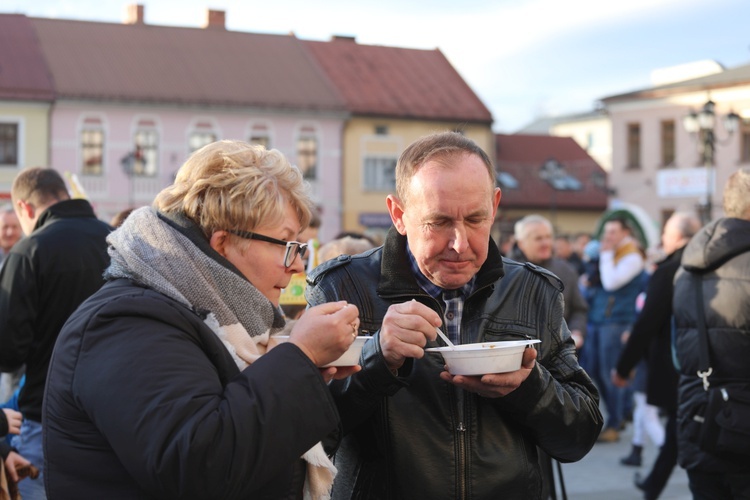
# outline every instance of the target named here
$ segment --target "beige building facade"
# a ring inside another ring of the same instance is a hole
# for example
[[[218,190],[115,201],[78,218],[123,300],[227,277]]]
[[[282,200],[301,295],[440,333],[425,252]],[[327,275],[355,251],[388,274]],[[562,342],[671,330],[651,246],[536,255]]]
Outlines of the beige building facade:
[[[610,183],[615,190],[614,198],[641,206],[657,223],[662,224],[673,211],[689,210],[705,217],[709,211],[712,219],[722,216],[722,190],[729,176],[739,168],[750,165],[750,65],[726,70],[702,77],[611,97],[604,99],[612,124],[612,145],[613,153]],[[686,115],[702,111],[708,102],[713,103],[713,142],[705,131],[688,131],[684,124]],[[734,132],[727,126],[726,119],[731,114],[738,115]],[[708,142],[714,144],[710,161],[702,153]]]
[[[13,180],[20,170],[33,166],[48,166],[49,160],[49,120],[50,104],[46,102],[20,101],[0,101],[0,149],[2,153],[0,157],[0,199],[8,198]]]

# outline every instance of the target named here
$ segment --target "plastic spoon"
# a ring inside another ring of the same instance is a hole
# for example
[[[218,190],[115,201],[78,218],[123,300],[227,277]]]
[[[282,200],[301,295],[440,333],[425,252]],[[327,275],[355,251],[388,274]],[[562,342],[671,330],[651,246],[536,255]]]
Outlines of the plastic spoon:
[[[455,350],[455,346],[447,336],[442,332],[440,328],[436,328],[437,333],[440,337],[447,345],[450,349]]]

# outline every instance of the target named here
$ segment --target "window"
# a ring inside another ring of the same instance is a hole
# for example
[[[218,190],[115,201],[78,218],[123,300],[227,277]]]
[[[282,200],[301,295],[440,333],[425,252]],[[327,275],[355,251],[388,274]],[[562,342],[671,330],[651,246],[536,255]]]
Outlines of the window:
[[[297,140],[297,165],[305,179],[314,180],[317,176],[317,140],[315,132],[312,127],[303,127]]]
[[[100,176],[103,174],[104,142],[105,137],[101,119],[93,117],[84,119],[82,131],[81,132],[81,171],[83,175]]]
[[[628,124],[627,137],[627,169],[641,169],[641,137],[640,124]]]
[[[509,173],[505,172],[498,172],[496,175],[496,180],[500,187],[505,188],[511,189],[515,189],[519,187],[519,183],[517,179]]]
[[[376,125],[375,128],[375,133],[376,135],[385,136],[389,134],[389,129],[387,125]]]
[[[579,180],[567,172],[564,166],[555,159],[550,157],[542,166],[539,172],[539,176],[550,184],[555,190],[566,191],[574,191],[581,190],[584,186]]]
[[[364,161],[364,190],[369,191],[378,191],[391,192],[395,191],[395,172],[397,159],[392,157],[366,157]]]
[[[217,135],[212,124],[212,123],[205,121],[195,123],[193,128],[188,137],[188,144],[189,154],[217,140]]]
[[[156,130],[147,128],[143,128],[138,130],[135,135],[134,161],[132,174],[135,176],[143,176],[152,177],[157,175],[158,171],[158,134]]]
[[[666,120],[661,122],[661,167],[673,167],[675,159],[675,120]]]
[[[270,135],[269,130],[267,126],[262,124],[253,124],[248,141],[251,144],[260,145],[267,149],[271,149],[270,139]]]
[[[750,120],[742,119],[740,126],[740,145],[741,149],[740,160],[741,163],[750,163]]]
[[[17,166],[19,162],[19,127],[18,123],[9,123],[0,123],[0,166]]]

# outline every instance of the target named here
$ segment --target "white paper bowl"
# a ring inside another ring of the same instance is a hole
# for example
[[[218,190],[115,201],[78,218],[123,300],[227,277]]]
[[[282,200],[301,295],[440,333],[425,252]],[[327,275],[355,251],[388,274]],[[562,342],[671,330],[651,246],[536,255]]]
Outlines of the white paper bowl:
[[[359,364],[361,352],[366,341],[373,337],[369,336],[358,336],[343,355],[331,363],[325,365],[325,367],[334,366],[353,366]],[[289,336],[275,335],[269,338],[269,348],[279,343],[285,342],[289,340]]]
[[[442,355],[449,372],[454,375],[479,375],[509,372],[520,369],[522,363],[523,353],[527,346],[542,342],[538,339],[530,340],[486,342],[470,344],[456,345],[454,349],[447,347],[427,348],[426,352],[438,353]]]

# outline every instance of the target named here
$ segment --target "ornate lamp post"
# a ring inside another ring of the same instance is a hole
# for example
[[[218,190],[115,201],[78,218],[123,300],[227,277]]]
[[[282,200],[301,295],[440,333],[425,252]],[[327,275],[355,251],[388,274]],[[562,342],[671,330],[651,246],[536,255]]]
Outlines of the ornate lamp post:
[[[699,152],[702,165],[706,168],[706,201],[701,213],[704,225],[712,220],[712,196],[713,192],[712,173],[711,169],[714,165],[715,159],[715,148],[717,141],[715,133],[716,118],[715,103],[709,99],[699,112],[692,111],[683,118],[683,128],[692,135],[697,135]],[[724,141],[718,141],[719,143],[726,142],[738,128],[740,116],[731,111],[724,119],[724,128],[728,134]]]

